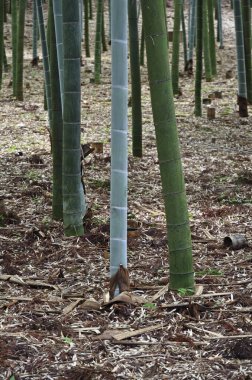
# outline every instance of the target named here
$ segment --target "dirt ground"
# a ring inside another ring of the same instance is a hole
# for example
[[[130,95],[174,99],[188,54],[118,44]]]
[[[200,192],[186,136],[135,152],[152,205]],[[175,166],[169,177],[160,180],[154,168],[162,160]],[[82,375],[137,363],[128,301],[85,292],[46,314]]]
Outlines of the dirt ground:
[[[186,296],[182,289],[178,294],[167,290],[169,266],[165,221],[146,68],[141,67],[143,103],[144,157],[140,159],[133,158],[131,152],[131,134],[129,130],[129,225],[136,228],[137,233],[128,237],[128,266],[132,290],[117,302],[105,303],[109,277],[109,189],[110,167],[110,51],[102,54],[102,84],[94,85],[91,81],[94,69],[93,48],[91,58],[85,58],[82,70],[82,142],[103,142],[104,153],[91,153],[85,160],[85,176],[90,213],[85,222],[85,236],[78,238],[67,238],[63,236],[62,224],[52,220],[52,191],[50,143],[47,128],[47,114],[43,108],[43,70],[41,61],[38,67],[31,67],[31,10],[27,13],[25,39],[25,98],[22,103],[13,99],[10,84],[11,74],[6,72],[0,96],[0,159],[0,379],[67,379],[71,380],[90,379],[223,379],[245,380],[252,379],[252,313],[251,283],[252,199],[251,195],[252,173],[251,166],[252,156],[251,117],[240,119],[237,112],[236,97],[237,90],[235,41],[233,15],[228,2],[223,5],[224,50],[217,49],[218,75],[211,83],[203,81],[203,99],[211,97],[216,110],[216,118],[208,121],[205,104],[202,118],[194,118],[194,79],[184,74],[182,44],[180,83],[182,94],[175,102],[187,191],[192,235],[195,275],[198,293],[192,297]],[[247,245],[236,250],[223,244],[224,238],[233,234],[246,235]],[[6,47],[10,46],[10,17],[5,27]],[[170,29],[172,24],[172,9],[167,8]],[[94,36],[95,19],[89,23]],[[221,98],[210,95],[221,90]],[[131,129],[131,110],[129,106],[129,129]],[[12,53],[7,49],[9,64]],[[232,78],[225,78],[230,69]]]

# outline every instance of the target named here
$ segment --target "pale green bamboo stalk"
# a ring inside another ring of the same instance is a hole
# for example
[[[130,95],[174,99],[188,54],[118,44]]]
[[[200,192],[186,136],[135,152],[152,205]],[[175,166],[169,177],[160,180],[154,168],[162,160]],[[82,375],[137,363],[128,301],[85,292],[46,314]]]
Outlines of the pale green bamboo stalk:
[[[112,119],[111,142],[111,184],[110,215],[110,277],[116,274],[121,264],[126,268],[127,266],[127,175],[128,169],[127,150],[127,136],[128,120],[127,116],[128,106],[128,76],[127,53],[127,38],[128,0],[111,0],[111,37],[112,59]]]

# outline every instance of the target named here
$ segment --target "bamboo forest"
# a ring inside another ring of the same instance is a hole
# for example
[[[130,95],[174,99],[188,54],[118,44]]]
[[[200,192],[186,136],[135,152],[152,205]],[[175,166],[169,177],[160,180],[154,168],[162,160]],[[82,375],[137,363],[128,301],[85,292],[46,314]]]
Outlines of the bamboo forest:
[[[115,379],[192,380],[222,379],[245,380],[252,379],[252,253],[252,73],[251,0],[0,0],[0,327],[0,380],[110,380]]]

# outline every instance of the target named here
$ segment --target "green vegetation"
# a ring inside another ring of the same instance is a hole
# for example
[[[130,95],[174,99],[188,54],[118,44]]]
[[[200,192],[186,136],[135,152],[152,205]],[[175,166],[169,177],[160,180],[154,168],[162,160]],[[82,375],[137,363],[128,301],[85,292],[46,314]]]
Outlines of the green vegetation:
[[[223,276],[224,274],[224,272],[218,269],[208,269],[204,270],[196,272],[195,273],[196,276],[202,276],[206,275],[217,276]]]
[[[156,304],[152,303],[148,303],[148,302],[144,304],[143,307],[150,310],[155,310],[157,308]]]
[[[62,335],[62,338],[64,343],[69,345],[72,346],[73,345],[73,341],[72,338]]]
[[[32,169],[30,170],[26,173],[25,178],[31,181],[39,180],[41,176],[39,172],[35,170]]]
[[[5,224],[5,216],[2,214],[0,214],[0,225],[2,228]]]
[[[229,196],[224,194],[224,195],[219,197],[218,200],[220,202],[223,204],[235,205],[248,204],[252,204],[252,199],[243,198],[238,196],[236,197],[229,197]]]
[[[194,293],[194,289],[188,288],[179,288],[178,290],[178,294],[182,297],[188,296],[192,296]]]
[[[90,187],[95,188],[102,188],[109,189],[110,187],[110,180],[108,179],[94,179],[90,182],[89,183]]]

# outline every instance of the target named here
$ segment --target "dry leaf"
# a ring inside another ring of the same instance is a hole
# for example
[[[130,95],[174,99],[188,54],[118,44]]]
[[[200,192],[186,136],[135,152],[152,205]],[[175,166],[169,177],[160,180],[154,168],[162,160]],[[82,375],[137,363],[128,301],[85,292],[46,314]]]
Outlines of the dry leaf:
[[[89,298],[91,299],[87,299],[80,307],[83,309],[90,310],[99,310],[101,308],[101,304],[93,298]]]

